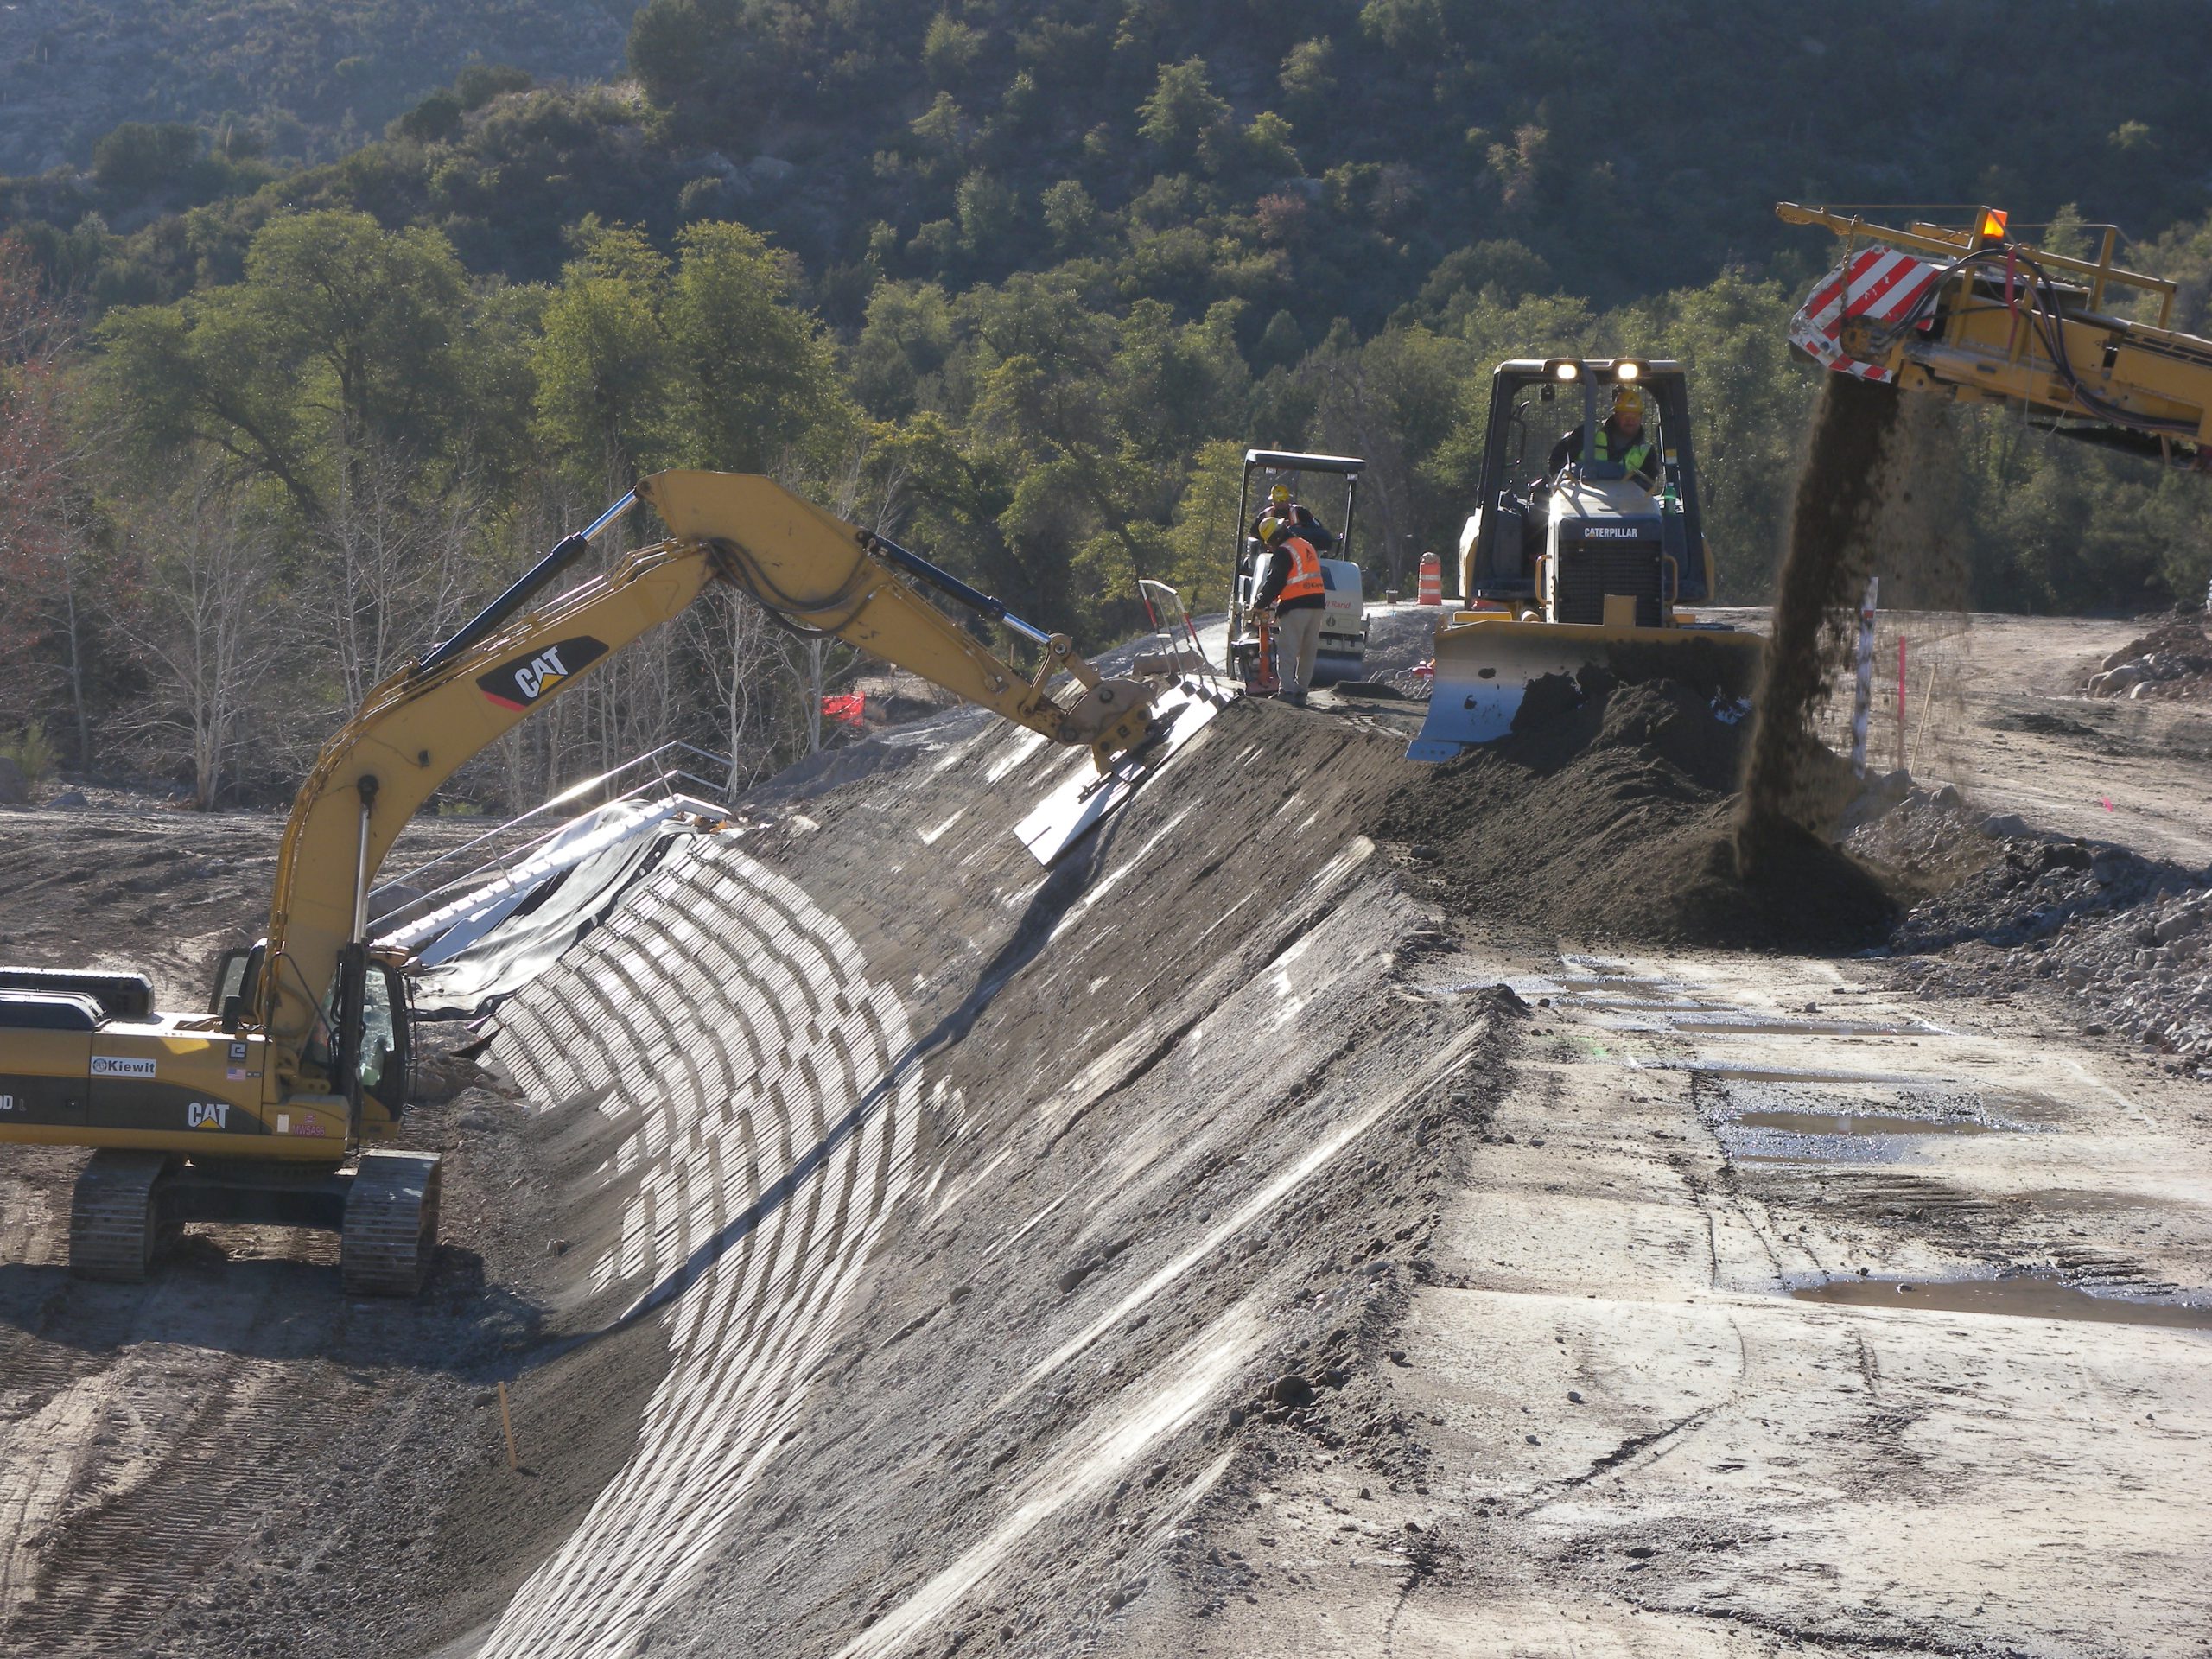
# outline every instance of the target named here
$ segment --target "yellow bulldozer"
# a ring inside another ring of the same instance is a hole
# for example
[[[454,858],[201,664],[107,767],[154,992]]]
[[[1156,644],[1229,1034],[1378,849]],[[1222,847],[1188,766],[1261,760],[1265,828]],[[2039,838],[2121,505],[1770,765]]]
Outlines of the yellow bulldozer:
[[[1407,753],[1413,760],[1443,761],[1510,733],[1529,686],[1548,677],[1579,677],[1594,668],[1624,680],[1672,678],[1731,700],[1748,696],[1758,670],[1760,636],[1698,618],[1683,605],[1710,601],[1714,587],[1683,366],[1677,362],[1623,356],[1599,360],[1566,357],[1507,360],[1494,370],[1478,502],[1459,543],[1460,607],[1446,610],[1436,633],[1433,690],[1426,721]],[[1640,427],[1633,440],[1623,440],[1614,410],[1633,408]]]
[[[346,1293],[414,1294],[436,1241],[439,1159],[389,1147],[408,1099],[411,1062],[404,953],[372,944],[367,899],[379,865],[408,821],[459,766],[715,583],[731,584],[795,630],[835,635],[1057,741],[1090,747],[1098,773],[1060,830],[1079,834],[1137,756],[1166,753],[1213,708],[1194,689],[1098,672],[1060,635],[1041,630],[907,549],[843,523],[762,476],[670,471],[645,480],[583,531],[569,537],[456,634],[381,682],[322,749],[294,805],[282,839],[266,938],[223,957],[205,1009],[157,1012],[143,976],[0,969],[0,1141],[94,1147],[74,1189],[70,1264],[80,1276],[135,1282],[188,1221],[242,1222],[336,1230]],[[670,535],[620,558],[608,572],[537,605],[531,601],[613,522],[640,504],[656,511]],[[925,586],[999,623],[1038,649],[1040,666],[1026,675],[992,654],[923,594]]]

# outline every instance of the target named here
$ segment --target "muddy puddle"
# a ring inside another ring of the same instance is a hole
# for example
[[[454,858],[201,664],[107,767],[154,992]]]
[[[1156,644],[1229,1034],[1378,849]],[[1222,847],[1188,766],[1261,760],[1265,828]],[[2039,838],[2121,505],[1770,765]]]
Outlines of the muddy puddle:
[[[1996,1279],[1924,1281],[1849,1277],[1795,1287],[1789,1293],[1796,1300],[1840,1306],[1919,1308],[1936,1312],[2077,1322],[2122,1324],[2212,1332],[2212,1306],[2158,1303],[2094,1294],[2043,1274],[2018,1274]]]
[[[1973,1119],[1931,1119],[1884,1113],[1769,1110],[1744,1112],[1719,1121],[1714,1127],[1730,1161],[1739,1164],[1865,1164],[1903,1161],[1925,1138],[2006,1132],[2006,1127]]]
[[[2031,1127],[1993,1116],[1977,1091],[1944,1088],[1897,1087],[1878,1090],[1862,1088],[1840,1099],[1829,1089],[1762,1084],[1733,1076],[1723,1084],[1725,1105],[1708,1119],[1727,1156],[1735,1163],[1891,1163],[1912,1157],[1922,1141],[1936,1137],[2036,1132]]]
[[[1758,1110],[1741,1113],[1727,1121],[1742,1128],[1796,1135],[1837,1138],[1946,1135],[1973,1135],[2005,1132],[1999,1126],[1971,1119],[1936,1121],[1904,1116],[1877,1113],[1835,1113],[1784,1110]]]
[[[1685,1071],[1727,1084],[1800,1084],[1824,1087],[1844,1085],[1899,1088],[1927,1084],[1928,1078],[1906,1074],[1819,1068],[1770,1065],[1699,1058],[1691,1059],[1659,1058],[1654,1059],[1630,1058],[1624,1063],[1630,1069]]]
[[[1885,1022],[1794,1016],[1762,1016],[1740,1013],[1651,1009],[1645,1019],[1602,1021],[1620,1029],[1674,1030],[1700,1035],[1850,1036],[1912,1036],[1943,1034],[1939,1028],[1916,1022],[1899,1021]],[[1598,1005],[1585,1001],[1577,1006],[1589,1007]]]

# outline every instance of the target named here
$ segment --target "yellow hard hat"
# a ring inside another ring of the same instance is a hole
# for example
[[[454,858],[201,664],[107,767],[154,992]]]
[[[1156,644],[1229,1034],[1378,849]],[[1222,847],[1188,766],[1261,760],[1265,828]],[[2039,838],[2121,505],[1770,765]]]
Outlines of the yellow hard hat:
[[[1291,499],[1291,491],[1286,484],[1278,483],[1272,487],[1269,493],[1269,501],[1277,507],[1288,504]]]
[[[1287,535],[1287,528],[1280,519],[1271,516],[1262,518],[1258,527],[1259,537],[1264,545],[1272,547]]]
[[[1612,413],[1616,416],[1632,413],[1641,420],[1648,416],[1648,406],[1643,393],[1635,385],[1624,385],[1618,387],[1615,393],[1612,403]]]

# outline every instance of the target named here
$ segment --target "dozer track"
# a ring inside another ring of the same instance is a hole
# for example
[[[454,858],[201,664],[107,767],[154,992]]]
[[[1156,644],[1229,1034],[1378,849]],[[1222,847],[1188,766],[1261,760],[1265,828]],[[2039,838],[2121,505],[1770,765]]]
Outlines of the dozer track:
[[[436,1241],[442,1182],[441,1159],[435,1154],[378,1149],[363,1152],[345,1204],[340,1268],[344,1289],[348,1295],[412,1296],[420,1292]]]
[[[160,1200],[162,1185],[175,1160],[169,1154],[156,1151],[101,1149],[94,1151],[75,1183],[70,1224],[70,1269],[76,1276],[110,1282],[137,1283],[144,1281],[157,1255],[181,1235],[182,1223],[162,1218]]]

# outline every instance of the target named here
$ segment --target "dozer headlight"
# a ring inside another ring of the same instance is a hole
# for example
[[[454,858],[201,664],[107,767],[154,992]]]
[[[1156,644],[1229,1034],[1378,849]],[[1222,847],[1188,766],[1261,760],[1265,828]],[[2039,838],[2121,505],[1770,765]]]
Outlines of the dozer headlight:
[[[1617,363],[1614,371],[1616,378],[1622,383],[1634,382],[1640,376],[1640,365],[1629,359]]]
[[[1553,365],[1553,372],[1560,381],[1567,382],[1574,380],[1580,372],[1579,365],[1572,361],[1560,361]]]

